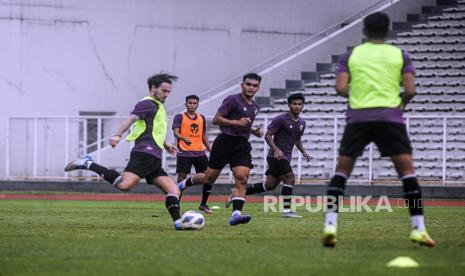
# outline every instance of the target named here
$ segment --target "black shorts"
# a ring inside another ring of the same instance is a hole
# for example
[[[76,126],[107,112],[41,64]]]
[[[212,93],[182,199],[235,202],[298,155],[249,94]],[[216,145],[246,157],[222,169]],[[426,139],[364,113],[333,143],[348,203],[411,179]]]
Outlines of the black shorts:
[[[278,160],[278,159],[267,157],[267,160],[268,168],[265,173],[266,175],[270,175],[274,177],[279,178],[279,176],[284,175],[290,172],[292,172],[292,168],[290,164],[290,162],[285,159]]]
[[[213,169],[220,170],[224,168],[228,163],[231,168],[238,166],[244,166],[253,169],[251,154],[251,146],[247,139],[243,137],[220,134],[214,141],[210,155],[208,166]]]
[[[137,175],[142,178],[145,178],[148,184],[153,184],[153,179],[160,176],[168,176],[162,167],[162,163],[160,159],[150,154],[142,152],[133,151],[130,155],[130,159],[124,171],[133,173]]]
[[[340,156],[348,156],[354,158],[362,155],[364,149],[370,142],[374,142],[377,146],[380,152],[382,157],[391,156],[402,154],[412,154],[412,149],[411,144],[404,124],[387,122],[362,122],[360,123],[354,123],[346,125],[341,143],[341,146],[339,152]]]
[[[208,160],[207,156],[203,155],[205,156],[188,157],[180,156],[177,157],[176,169],[176,173],[184,173],[189,174],[191,171],[191,167],[194,166],[196,173],[204,172],[207,170],[208,164]]]

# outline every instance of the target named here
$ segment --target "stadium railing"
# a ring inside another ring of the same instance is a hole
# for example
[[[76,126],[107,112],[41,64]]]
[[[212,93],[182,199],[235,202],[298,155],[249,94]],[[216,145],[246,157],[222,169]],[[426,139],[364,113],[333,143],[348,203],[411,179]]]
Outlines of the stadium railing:
[[[5,142],[6,147],[5,174],[4,178],[11,180],[70,180],[93,179],[95,175],[88,172],[77,172],[65,173],[62,168],[70,161],[85,155],[91,155],[95,160],[115,169],[122,170],[127,162],[132,143],[123,142],[114,149],[109,146],[108,140],[124,117],[112,116],[84,116],[80,117],[64,116],[56,117],[12,117],[8,119]],[[415,115],[406,115],[406,123],[411,137],[414,150],[414,159],[419,177],[444,186],[448,185],[465,184],[465,161],[461,156],[465,155],[465,147],[460,146],[465,142],[463,127],[465,123],[465,116]],[[321,183],[331,177],[336,165],[339,144],[345,123],[344,115],[302,116],[308,124],[303,138],[304,145],[313,157],[309,164],[304,163],[299,152],[295,151],[292,162],[298,181],[302,183],[315,181]],[[352,181],[369,184],[381,181],[396,181],[395,177],[387,177],[396,174],[388,159],[381,159],[371,143],[357,163]],[[268,148],[264,140],[253,137],[251,141],[253,150],[252,155],[256,166],[252,171],[252,178],[263,180],[266,167],[266,157]],[[164,167],[171,176],[175,174],[175,157],[164,155],[163,160]],[[273,115],[260,115],[254,123],[265,128],[272,121]],[[208,131],[210,141],[214,139],[219,132],[218,128],[210,123]],[[229,170],[223,170],[222,181],[231,182],[232,176]],[[170,130],[168,140],[175,142]],[[391,170],[393,174],[386,172]],[[207,117],[208,122],[212,119]]]

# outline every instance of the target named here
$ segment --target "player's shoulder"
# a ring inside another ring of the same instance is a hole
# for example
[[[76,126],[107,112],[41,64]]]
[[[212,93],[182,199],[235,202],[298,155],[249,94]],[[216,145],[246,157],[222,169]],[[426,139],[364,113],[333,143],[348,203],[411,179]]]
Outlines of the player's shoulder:
[[[226,96],[227,97],[223,100],[226,101],[236,101],[240,98],[241,94],[240,93],[238,94],[233,94]]]
[[[272,120],[273,121],[276,123],[282,122],[286,122],[286,121],[290,120],[289,114],[287,113],[284,113],[280,114],[274,117]]]
[[[158,105],[153,101],[149,99],[142,99],[136,103],[135,107],[139,109],[158,109]]]

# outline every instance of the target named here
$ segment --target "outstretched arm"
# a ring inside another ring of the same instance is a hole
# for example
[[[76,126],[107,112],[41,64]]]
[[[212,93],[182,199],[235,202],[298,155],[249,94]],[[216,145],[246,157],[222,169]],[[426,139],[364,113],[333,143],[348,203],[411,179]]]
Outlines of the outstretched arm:
[[[114,147],[118,144],[121,139],[123,134],[130,128],[132,124],[138,120],[139,120],[139,117],[137,115],[131,114],[121,123],[116,133],[111,137],[110,138],[109,142],[112,147]]]

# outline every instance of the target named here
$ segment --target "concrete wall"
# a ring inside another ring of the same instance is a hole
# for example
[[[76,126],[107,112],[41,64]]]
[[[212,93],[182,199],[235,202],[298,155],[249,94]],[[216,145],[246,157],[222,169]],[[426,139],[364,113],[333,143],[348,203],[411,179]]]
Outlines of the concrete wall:
[[[168,108],[179,102],[189,93],[200,93],[225,81],[231,77],[292,46],[319,31],[378,1],[376,0],[236,0],[177,0],[173,1],[147,0],[130,1],[124,0],[75,1],[67,0],[12,0],[0,2],[0,34],[2,38],[0,45],[0,88],[2,99],[0,106],[0,176],[4,176],[6,117],[18,116],[78,115],[80,111],[108,111],[125,116],[137,100],[146,94],[147,88],[145,83],[148,76],[163,69],[181,77],[167,103]],[[263,85],[268,86],[282,85],[281,79],[297,75],[301,68],[297,67],[275,78],[270,76]],[[217,106],[209,105],[205,112],[211,114]],[[315,59],[306,59],[305,65],[310,65]],[[419,1],[403,0],[417,6]],[[327,55],[318,52],[319,59],[324,59]],[[337,48],[342,49],[346,43],[341,42]]]

